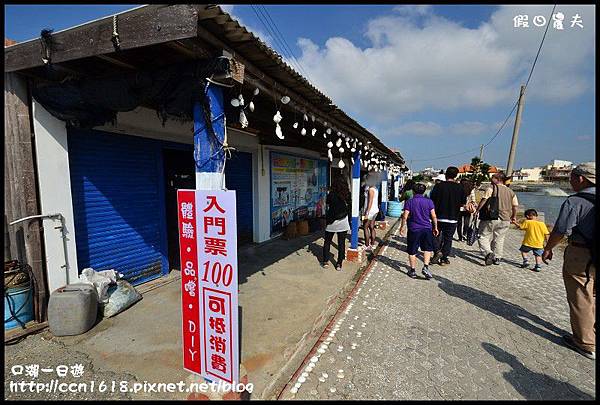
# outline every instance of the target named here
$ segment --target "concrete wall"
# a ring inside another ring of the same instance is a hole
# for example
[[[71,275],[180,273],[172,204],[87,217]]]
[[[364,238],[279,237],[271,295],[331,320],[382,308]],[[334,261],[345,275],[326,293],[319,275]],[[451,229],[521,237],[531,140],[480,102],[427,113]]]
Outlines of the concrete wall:
[[[66,284],[76,282],[78,275],[73,208],[72,204],[66,124],[49,114],[40,104],[33,101],[33,116],[37,170],[39,183],[41,214],[48,214],[60,213],[65,217],[66,237],[66,264],[65,260],[65,250],[59,229],[54,228],[60,224],[59,220],[43,219],[44,235],[45,259],[47,272],[48,286],[50,292]]]
[[[35,126],[40,133],[38,151],[39,172],[45,172],[40,177],[41,187],[44,191],[42,195],[44,213],[51,209],[68,217],[70,275],[77,276],[75,243],[68,157],[67,133],[64,123],[54,118],[37,104],[39,120]],[[252,153],[253,171],[253,204],[254,242],[258,243],[270,240],[270,152],[275,151],[299,155],[317,159],[322,158],[320,153],[299,148],[270,146],[261,146],[257,136],[242,130],[228,128],[228,143],[237,150]],[[142,107],[129,112],[119,113],[115,124],[109,124],[97,127],[94,129],[115,133],[193,145],[193,122],[185,122],[167,121],[164,126],[154,111]],[[52,249],[48,250],[47,257],[54,269],[62,257],[56,241],[49,239],[59,231],[48,229],[44,234]],[[64,179],[57,188],[56,179]],[[61,280],[55,279],[53,286]],[[51,227],[50,222],[46,227]]]

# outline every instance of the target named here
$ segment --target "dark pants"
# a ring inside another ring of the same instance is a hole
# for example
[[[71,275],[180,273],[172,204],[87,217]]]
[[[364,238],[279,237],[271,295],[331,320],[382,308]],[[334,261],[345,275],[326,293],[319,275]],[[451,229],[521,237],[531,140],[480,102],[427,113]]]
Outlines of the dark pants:
[[[461,240],[467,236],[467,231],[470,225],[471,221],[471,216],[472,214],[468,212],[461,212],[461,213],[458,220],[457,230],[458,234],[458,238]]]
[[[457,228],[457,223],[438,222],[438,228],[440,233],[436,240],[436,253],[441,252],[443,258],[448,258],[451,252],[453,236]]]
[[[345,243],[347,232],[346,231],[342,232],[337,232],[338,240],[338,256],[337,265],[342,265],[342,263],[345,258]],[[323,263],[325,263],[329,260],[331,243],[335,232],[329,232],[325,231],[324,239],[323,252]]]

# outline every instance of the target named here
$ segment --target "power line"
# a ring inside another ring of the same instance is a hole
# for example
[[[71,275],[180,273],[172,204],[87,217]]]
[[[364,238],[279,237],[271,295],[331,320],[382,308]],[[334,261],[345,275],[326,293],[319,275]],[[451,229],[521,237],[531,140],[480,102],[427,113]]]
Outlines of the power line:
[[[532,65],[525,85],[525,89],[526,89],[531,79],[545,40],[552,17],[557,5],[556,2],[550,14],[550,16],[546,25],[545,31],[540,43],[534,61]],[[510,118],[518,105],[519,96],[514,104],[510,112],[502,124],[496,132],[491,138],[484,146],[484,148],[490,145],[501,132]],[[474,150],[472,149],[466,151],[451,155],[443,156],[438,157],[429,159],[414,159],[411,161],[429,161],[451,157],[462,155],[470,152]]]
[[[308,79],[308,75],[305,70],[304,67],[300,62],[293,54],[292,50],[284,36],[279,29],[277,25],[264,5],[259,6],[263,9],[266,14],[266,15],[279,35],[279,36],[283,42],[289,54],[294,61],[299,67],[302,74],[306,76]]]
[[[251,4],[251,7],[257,17],[263,26],[273,38],[276,42],[278,47],[279,47],[282,54],[289,59],[291,63],[294,63],[293,56],[289,55],[285,47],[276,32],[267,19],[267,18],[259,8]],[[299,71],[300,69],[298,66],[294,65],[294,68]]]

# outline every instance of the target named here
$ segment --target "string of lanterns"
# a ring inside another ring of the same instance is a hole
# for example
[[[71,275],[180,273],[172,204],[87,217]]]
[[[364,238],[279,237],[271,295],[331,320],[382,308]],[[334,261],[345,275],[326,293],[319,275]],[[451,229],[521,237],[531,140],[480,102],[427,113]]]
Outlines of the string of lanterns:
[[[323,125],[325,128],[322,133],[323,139],[328,140],[327,144],[327,155],[330,162],[333,162],[334,157],[332,150],[336,150],[339,154],[338,167],[343,169],[346,165],[343,160],[344,153],[351,152],[350,159],[353,165],[355,162],[354,155],[356,151],[360,152],[360,162],[362,166],[368,168],[368,170],[377,172],[386,170],[393,175],[398,175],[401,171],[401,167],[388,161],[387,157],[376,152],[370,145],[370,141],[363,142],[338,130],[336,133],[337,138],[335,142],[329,139],[335,129],[323,120]],[[242,128],[248,127],[249,123],[247,117],[246,111],[255,112],[254,98],[261,92],[256,88],[249,103],[246,105],[242,94],[231,100],[231,105],[240,109],[239,116],[239,121]],[[317,120],[315,116],[311,113],[310,120],[306,112],[303,112],[302,127],[297,120],[293,123],[292,128],[296,130],[300,127],[300,135],[305,137],[308,133],[307,128],[312,126],[310,133],[312,137],[316,137],[318,131],[315,125]],[[276,112],[273,117],[273,121],[275,124],[275,135],[281,140],[285,139],[281,125],[283,117],[279,109],[277,100],[275,100],[275,106]],[[291,101],[289,96],[285,95],[280,98],[281,104],[286,105]]]

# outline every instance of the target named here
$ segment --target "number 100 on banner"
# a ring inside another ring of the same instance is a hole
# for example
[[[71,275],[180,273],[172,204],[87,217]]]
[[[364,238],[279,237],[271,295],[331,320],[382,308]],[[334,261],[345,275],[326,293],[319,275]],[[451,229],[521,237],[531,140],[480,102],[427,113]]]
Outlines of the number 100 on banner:
[[[234,384],[239,383],[238,304],[236,197],[235,191],[199,190],[178,190],[178,206],[180,253],[182,273],[182,309],[183,361],[184,369],[201,375],[211,381],[222,381]]]

